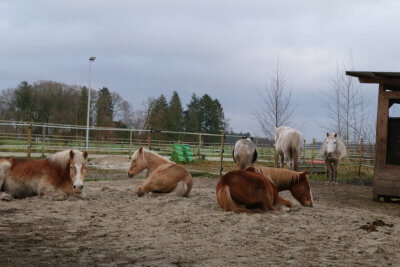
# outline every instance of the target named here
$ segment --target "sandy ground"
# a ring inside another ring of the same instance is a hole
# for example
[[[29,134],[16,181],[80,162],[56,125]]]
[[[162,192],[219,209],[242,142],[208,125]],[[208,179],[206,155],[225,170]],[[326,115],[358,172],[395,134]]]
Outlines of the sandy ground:
[[[65,201],[54,202],[38,197],[16,200],[9,202],[0,202],[0,265],[129,265],[162,266],[169,265],[190,266],[194,265],[209,266],[239,265],[252,266],[278,265],[285,266],[318,266],[322,265],[343,266],[361,265],[374,266],[400,265],[400,203],[378,203],[371,201],[371,187],[340,184],[335,186],[315,181],[311,183],[315,202],[315,208],[303,208],[295,201],[293,210],[288,212],[248,215],[222,211],[216,202],[215,191],[217,179],[207,178],[196,178],[190,198],[182,198],[171,195],[148,194],[140,198],[130,193],[129,188],[137,188],[143,180],[133,179],[87,182],[85,188],[89,199],[81,200],[72,197]],[[378,219],[394,226],[377,226],[376,231],[370,232],[359,228]],[[287,191],[282,195],[293,200]]]

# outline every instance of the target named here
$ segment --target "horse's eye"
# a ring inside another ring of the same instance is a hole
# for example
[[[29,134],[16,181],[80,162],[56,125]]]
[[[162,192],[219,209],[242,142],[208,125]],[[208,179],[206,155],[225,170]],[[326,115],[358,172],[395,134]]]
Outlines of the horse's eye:
[[[336,144],[336,141],[333,143]]]
[[[71,164],[70,169],[73,169],[73,166]]]

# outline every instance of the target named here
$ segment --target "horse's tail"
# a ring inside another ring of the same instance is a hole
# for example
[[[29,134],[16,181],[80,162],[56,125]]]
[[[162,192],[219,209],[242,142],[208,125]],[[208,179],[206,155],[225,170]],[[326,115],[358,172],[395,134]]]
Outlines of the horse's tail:
[[[178,183],[174,190],[177,196],[187,197],[189,194],[192,188],[193,184],[193,180],[191,174],[187,172],[187,173],[184,178],[184,179],[179,182]]]
[[[218,203],[223,210],[228,211],[232,211],[237,213],[244,212],[251,212],[251,211],[239,205],[231,198],[229,186],[225,185],[223,185],[217,187],[217,193],[216,191],[217,199]]]

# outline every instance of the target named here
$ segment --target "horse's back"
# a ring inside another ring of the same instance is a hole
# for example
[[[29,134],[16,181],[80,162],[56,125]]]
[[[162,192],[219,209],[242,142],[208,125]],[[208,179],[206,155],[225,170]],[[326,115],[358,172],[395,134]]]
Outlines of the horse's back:
[[[242,140],[238,140],[235,144],[233,156],[235,163],[242,169],[243,169],[250,165],[255,161],[257,157],[255,144],[251,141],[246,139],[240,139]]]
[[[239,203],[246,205],[250,205],[264,198],[268,190],[265,179],[263,176],[258,173],[247,172],[239,170],[235,170],[227,173],[222,177],[217,185],[217,191],[224,186],[228,186],[229,188],[232,199]]]

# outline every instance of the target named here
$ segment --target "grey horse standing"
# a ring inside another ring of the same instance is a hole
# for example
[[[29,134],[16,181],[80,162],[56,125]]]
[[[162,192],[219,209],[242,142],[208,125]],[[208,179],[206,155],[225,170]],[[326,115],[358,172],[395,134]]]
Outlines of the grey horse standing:
[[[277,153],[280,158],[280,167],[283,168],[284,166],[285,159],[290,170],[298,171],[298,159],[302,152],[304,139],[302,133],[295,129],[290,127],[284,126],[279,127],[275,129],[275,148]]]
[[[249,137],[244,139],[239,139],[235,144],[234,150],[232,152],[233,159],[237,166],[242,170],[249,166],[256,161],[258,154],[256,148],[256,146]]]
[[[329,178],[335,183],[337,183],[337,172],[339,163],[347,154],[346,146],[342,138],[337,135],[337,133],[327,133],[327,136],[322,145],[320,151],[326,165],[326,178],[329,182]]]

